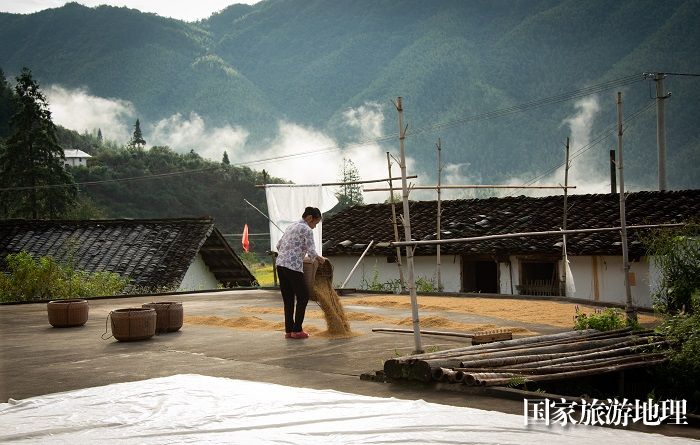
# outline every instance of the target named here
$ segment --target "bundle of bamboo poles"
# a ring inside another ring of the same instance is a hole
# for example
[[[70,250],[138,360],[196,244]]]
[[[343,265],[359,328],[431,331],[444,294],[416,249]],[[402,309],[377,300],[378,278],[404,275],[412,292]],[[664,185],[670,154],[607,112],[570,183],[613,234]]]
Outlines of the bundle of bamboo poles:
[[[387,360],[384,364],[384,373],[388,379],[407,379],[423,381],[442,381],[477,386],[494,386],[505,385],[516,380],[522,383],[565,379],[655,365],[667,359],[667,343],[651,330],[634,332],[628,328],[611,331],[603,332],[593,329],[530,337],[466,347]]]

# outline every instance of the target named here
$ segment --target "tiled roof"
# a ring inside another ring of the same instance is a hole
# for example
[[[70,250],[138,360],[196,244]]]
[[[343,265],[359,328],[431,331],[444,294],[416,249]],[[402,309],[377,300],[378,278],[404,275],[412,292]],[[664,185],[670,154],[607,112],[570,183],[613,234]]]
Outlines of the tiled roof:
[[[85,152],[81,150],[77,149],[65,149],[64,152],[64,156],[66,159],[73,158],[91,158],[92,156]]]
[[[104,271],[115,272],[132,280],[132,286],[154,289],[179,285],[197,253],[201,253],[204,260],[220,282],[243,286],[251,285],[255,279],[226,242],[209,218],[195,219],[127,220],[92,220],[76,221],[54,220],[12,220],[0,221],[0,258],[5,258],[8,254],[25,251],[36,257],[50,255],[63,264],[72,264],[75,269],[90,272]],[[6,266],[0,261],[0,268]]]
[[[523,196],[517,197],[442,201],[442,238],[461,238],[499,234],[558,230],[562,227],[563,209],[563,195],[536,198]],[[323,221],[323,255],[360,255],[372,238],[377,244],[394,240],[390,204],[373,204],[348,208]],[[700,219],[700,190],[658,192],[650,191],[629,193],[626,200],[626,224],[633,225],[686,222]],[[464,243],[445,244],[440,248],[443,254],[504,255],[515,254],[561,254],[561,236],[539,236],[489,240]],[[620,227],[619,194],[595,194],[591,195],[569,195],[568,203],[567,229]],[[621,255],[620,231],[567,235],[567,252],[572,255]],[[437,201],[411,201],[410,206],[411,233],[414,240],[437,239],[436,221]],[[639,238],[640,230],[631,230],[627,232],[630,256],[640,256],[645,253]],[[415,251],[415,255],[432,255],[436,250],[434,246],[420,246]],[[381,245],[371,251],[380,255],[392,255],[392,248]],[[396,206],[397,217],[403,213],[401,203]],[[399,219],[399,236],[404,239],[403,228]]]

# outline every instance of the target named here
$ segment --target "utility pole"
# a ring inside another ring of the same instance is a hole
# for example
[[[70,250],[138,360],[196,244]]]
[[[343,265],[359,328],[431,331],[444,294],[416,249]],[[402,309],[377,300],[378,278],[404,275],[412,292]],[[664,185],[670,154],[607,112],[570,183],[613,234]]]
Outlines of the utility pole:
[[[439,138],[436,146],[437,150],[437,166],[438,170],[437,181],[437,240],[441,240],[441,173],[442,169],[441,158],[441,139]],[[441,247],[438,243],[436,248],[437,268],[437,286],[438,292],[441,292],[443,288],[441,278]]]
[[[387,158],[389,178],[390,204],[391,202],[392,221],[395,241],[400,241],[399,237],[395,205],[392,176],[391,170],[391,166],[390,153],[386,151]],[[397,263],[399,273],[400,281],[401,291],[404,291],[406,287],[405,282],[403,271],[401,251],[400,247],[396,247],[396,251]]]
[[[665,119],[665,100],[671,95],[666,95],[664,91],[663,81],[666,76],[662,73],[655,73],[654,78],[656,85],[657,124],[658,167],[658,172],[659,176],[658,181],[660,191],[667,190],[666,173],[666,154]]]
[[[567,230],[568,196],[568,177],[570,164],[569,160],[570,146],[570,141],[567,136],[566,145],[565,168],[564,191],[564,197],[563,202],[564,202],[562,227],[565,232]],[[562,296],[567,297],[567,291],[566,272],[568,264],[566,234],[563,235],[562,253],[563,279],[562,278],[563,288]]]
[[[623,135],[622,116],[622,92],[617,92],[617,117],[618,139],[618,159],[617,164],[620,187],[619,193],[620,211],[620,220],[623,263],[624,281],[626,296],[625,311],[628,321],[636,321],[637,318],[636,311],[632,303],[631,290],[629,278],[630,265],[628,258],[628,252],[626,226],[625,203],[626,198],[625,193],[623,167],[623,148],[622,139]]]
[[[656,91],[657,127],[657,140],[658,162],[658,186],[660,191],[667,190],[666,171],[666,147],[665,124],[665,99],[669,98],[672,94],[665,92],[663,82],[667,74],[658,72],[656,73],[644,73],[645,78],[653,78],[656,85]]]
[[[398,112],[399,135],[400,147],[400,164],[402,176],[403,219],[405,239],[408,242],[412,241],[411,237],[410,216],[408,197],[409,193],[407,181],[405,154],[405,137],[407,127],[404,127],[403,117],[402,98],[398,96],[395,106]],[[413,250],[414,246],[406,245],[406,252],[408,271],[408,285],[412,309],[412,319],[415,347],[414,354],[423,353],[420,330],[415,280],[415,272]]]

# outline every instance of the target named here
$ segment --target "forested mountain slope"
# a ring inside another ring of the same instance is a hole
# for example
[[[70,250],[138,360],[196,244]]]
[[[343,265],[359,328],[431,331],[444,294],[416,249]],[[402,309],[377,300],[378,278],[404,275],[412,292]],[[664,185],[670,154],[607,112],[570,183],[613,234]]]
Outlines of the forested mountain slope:
[[[573,92],[598,85],[597,102],[586,105],[592,110],[584,124],[587,138],[593,139],[615,123],[615,92],[623,90],[625,115],[630,118],[625,136],[627,180],[638,187],[655,187],[656,130],[653,104],[636,118],[635,114],[649,105],[655,82],[642,79],[642,72],[700,73],[700,3],[696,0],[594,0],[583,2],[575,0],[355,0],[348,2],[325,0],[265,0],[253,6],[234,5],[202,22],[187,23],[123,8],[106,7],[86,8],[75,3],[29,15],[0,14],[0,68],[12,75],[27,65],[44,85],[56,83],[72,88],[87,87],[95,95],[132,101],[145,121],[195,112],[215,123],[241,126],[249,131],[249,150],[265,147],[275,136],[279,119],[319,129],[342,143],[354,143],[360,136],[344,122],[346,110],[370,103],[379,104],[384,115],[382,135],[397,133],[396,114],[389,100],[403,96],[409,130],[408,150],[421,165],[435,165],[434,142],[441,137],[447,162],[469,165],[464,175],[484,183],[539,174],[563,158],[562,143],[572,132],[565,122],[579,112]],[[700,77],[668,76],[665,89],[674,93],[667,102],[668,184],[675,189],[700,187],[700,150],[696,116],[700,115]],[[593,169],[606,170],[608,151],[616,142],[610,133],[587,151]],[[588,141],[577,134],[572,144],[579,148]],[[511,110],[507,113],[487,114],[495,110]]]

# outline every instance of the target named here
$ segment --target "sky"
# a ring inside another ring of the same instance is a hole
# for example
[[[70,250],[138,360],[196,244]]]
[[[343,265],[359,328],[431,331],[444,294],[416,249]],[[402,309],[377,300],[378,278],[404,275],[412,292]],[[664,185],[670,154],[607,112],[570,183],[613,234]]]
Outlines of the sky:
[[[102,5],[125,6],[145,12],[155,13],[161,16],[188,21],[195,21],[206,18],[232,4],[255,4],[261,0],[199,0],[195,1],[187,0],[78,0],[77,3],[91,7]],[[58,8],[69,2],[64,0],[1,0],[0,5],[0,12],[5,12],[27,14],[50,8]]]

